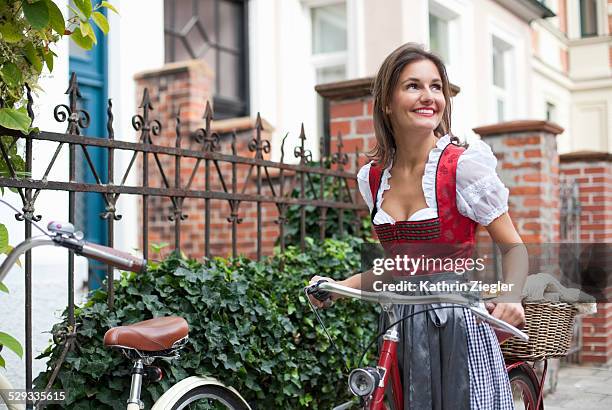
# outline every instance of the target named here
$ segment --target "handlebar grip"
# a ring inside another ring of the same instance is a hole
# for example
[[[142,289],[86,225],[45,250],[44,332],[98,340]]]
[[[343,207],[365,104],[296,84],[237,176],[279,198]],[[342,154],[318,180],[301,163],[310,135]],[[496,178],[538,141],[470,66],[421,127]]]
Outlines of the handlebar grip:
[[[133,255],[129,253],[105,246],[89,242],[83,241],[82,246],[79,253],[86,257],[100,261],[117,268],[138,273],[143,272],[146,265],[146,260],[142,258]]]
[[[309,288],[308,293],[312,295],[313,297],[321,302],[325,302],[329,300],[331,296],[330,292],[326,290],[320,289],[319,290],[319,285],[324,282],[329,282],[326,280],[319,280],[313,285]]]

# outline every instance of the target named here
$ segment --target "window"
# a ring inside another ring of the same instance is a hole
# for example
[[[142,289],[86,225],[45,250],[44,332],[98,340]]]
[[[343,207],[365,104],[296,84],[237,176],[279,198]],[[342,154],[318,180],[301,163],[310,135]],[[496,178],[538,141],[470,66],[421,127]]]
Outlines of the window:
[[[597,0],[580,0],[580,25],[581,37],[597,36],[598,32],[597,21]]]
[[[449,22],[433,14],[429,14],[429,28],[430,50],[442,58],[446,65],[450,62],[449,51]]]
[[[311,33],[311,57],[315,73],[315,82],[320,84],[344,80],[347,78],[348,50],[347,21],[346,2],[336,3],[310,7]],[[319,127],[319,135],[324,138],[324,154],[329,155],[329,122],[328,113],[322,96],[317,96],[317,123]]]
[[[201,59],[207,62],[216,75],[213,87],[213,102],[216,119],[249,115],[248,100],[248,59],[247,0],[164,0],[165,62],[171,62],[192,59]]]
[[[499,123],[509,118],[509,92],[510,88],[508,83],[509,81],[508,71],[511,46],[497,37],[493,36],[492,41],[492,78],[494,99],[495,103],[496,119]]]

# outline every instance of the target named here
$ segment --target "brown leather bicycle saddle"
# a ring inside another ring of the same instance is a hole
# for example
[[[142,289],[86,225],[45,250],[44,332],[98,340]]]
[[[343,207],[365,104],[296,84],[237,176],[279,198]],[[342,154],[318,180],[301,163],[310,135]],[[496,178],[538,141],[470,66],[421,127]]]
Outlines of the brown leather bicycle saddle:
[[[171,349],[176,342],[184,338],[188,335],[188,325],[185,319],[178,317],[160,317],[128,325],[116,327],[110,329],[105,333],[104,340],[105,345],[111,347],[122,347],[151,352]]]

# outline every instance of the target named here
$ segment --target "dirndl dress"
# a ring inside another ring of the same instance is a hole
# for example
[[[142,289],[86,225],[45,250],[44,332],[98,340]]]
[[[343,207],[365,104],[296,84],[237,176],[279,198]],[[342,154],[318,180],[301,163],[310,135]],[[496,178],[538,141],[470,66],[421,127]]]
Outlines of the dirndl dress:
[[[514,409],[509,381],[498,340],[489,324],[477,322],[469,310],[459,307],[450,307],[417,314],[401,322],[398,358],[403,389],[404,409],[417,410],[467,409],[498,410]],[[428,249],[428,255],[418,255],[446,258],[463,258],[472,256],[475,234],[478,223],[458,211],[457,196],[457,167],[460,157],[467,149],[450,142],[450,137],[446,136],[439,140],[437,146],[430,154],[425,174],[435,172],[434,190],[435,198],[431,198],[431,192],[425,194],[429,206],[437,211],[437,216],[421,220],[398,221],[394,223],[373,224],[376,234],[387,255],[392,255],[405,244],[411,246],[423,244],[422,250]],[[379,192],[384,169],[372,162],[360,170],[360,189],[371,210],[372,221],[379,210],[376,198],[382,198]],[[411,279],[427,280],[432,283],[448,279],[448,273],[435,273],[420,271]],[[432,305],[400,306],[400,317],[426,309]],[[365,188],[363,183],[364,171],[369,186]],[[381,329],[385,317],[381,315]]]

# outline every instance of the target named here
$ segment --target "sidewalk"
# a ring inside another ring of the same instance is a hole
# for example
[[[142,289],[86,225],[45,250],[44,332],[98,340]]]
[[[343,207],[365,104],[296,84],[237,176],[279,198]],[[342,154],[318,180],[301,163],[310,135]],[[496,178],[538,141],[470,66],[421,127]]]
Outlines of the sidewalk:
[[[587,366],[571,365],[564,365],[559,369],[558,376],[558,384],[555,392],[547,395],[544,400],[545,410],[564,410],[568,409],[595,410],[612,409],[612,367],[608,366],[597,367],[593,366],[588,367]]]

